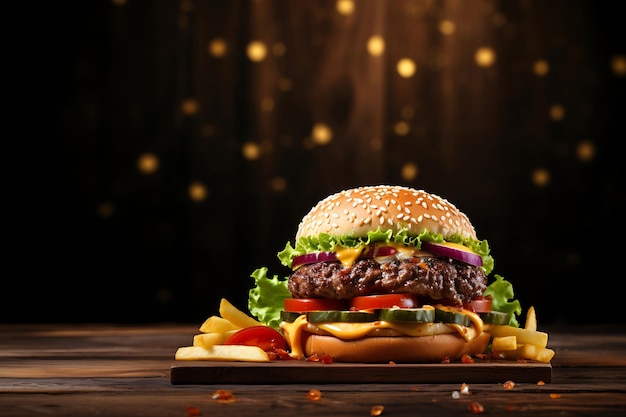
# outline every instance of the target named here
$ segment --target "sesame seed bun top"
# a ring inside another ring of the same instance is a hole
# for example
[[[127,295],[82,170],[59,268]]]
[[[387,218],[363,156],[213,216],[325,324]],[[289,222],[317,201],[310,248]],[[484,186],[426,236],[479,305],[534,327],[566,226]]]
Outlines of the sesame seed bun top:
[[[394,233],[406,229],[410,235],[416,235],[426,230],[432,233],[440,234],[445,238],[451,235],[457,234],[465,238],[477,239],[475,231],[467,216],[446,200],[436,195],[423,191],[401,186],[377,185],[379,186],[368,186],[345,190],[327,197],[314,206],[303,218],[297,231],[296,238],[315,236],[324,233],[334,236],[351,235],[355,237],[366,237],[368,232],[379,229],[384,232],[390,230]]]

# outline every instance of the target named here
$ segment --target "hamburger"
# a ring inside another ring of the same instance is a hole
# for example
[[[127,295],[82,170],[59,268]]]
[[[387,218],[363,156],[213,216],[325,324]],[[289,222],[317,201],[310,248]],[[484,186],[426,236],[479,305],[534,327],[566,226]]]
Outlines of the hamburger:
[[[345,190],[326,197],[314,206],[300,221],[293,246],[289,241],[277,255],[282,264],[291,270],[288,277],[269,276],[266,267],[252,273],[256,286],[249,293],[249,311],[267,325],[280,329],[288,343],[292,358],[327,357],[339,362],[387,363],[417,363],[453,361],[485,352],[490,342],[490,327],[494,324],[518,325],[515,315],[522,312],[518,301],[512,301],[512,286],[497,274],[493,283],[488,283],[494,264],[487,240],[480,240],[468,217],[447,200],[432,193],[401,186],[376,185]]]

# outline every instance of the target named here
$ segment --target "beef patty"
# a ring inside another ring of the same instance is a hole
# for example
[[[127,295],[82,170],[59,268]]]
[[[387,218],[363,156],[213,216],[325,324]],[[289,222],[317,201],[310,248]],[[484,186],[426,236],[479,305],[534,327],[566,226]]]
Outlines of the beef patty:
[[[293,272],[288,281],[288,288],[294,298],[314,298],[347,299],[357,296],[391,293],[409,293],[436,301],[441,300],[461,304],[481,296],[486,288],[487,276],[482,268],[448,258],[424,257],[380,263],[372,259],[357,260],[352,266],[345,267],[339,262],[321,262],[302,266]]]

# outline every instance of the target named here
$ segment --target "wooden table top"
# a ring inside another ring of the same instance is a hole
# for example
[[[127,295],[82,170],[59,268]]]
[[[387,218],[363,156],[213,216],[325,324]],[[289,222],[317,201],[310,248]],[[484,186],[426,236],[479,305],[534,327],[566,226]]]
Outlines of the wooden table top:
[[[168,324],[134,325],[75,325],[25,324],[21,325],[0,325],[0,416],[187,416],[194,415],[273,416],[383,416],[466,416],[472,414],[472,405],[480,404],[487,415],[579,416],[623,416],[626,411],[626,326],[610,326],[550,327],[539,329],[549,333],[548,347],[557,351],[552,363],[552,381],[543,385],[532,382],[519,382],[509,391],[499,382],[467,384],[467,393],[462,390],[463,380],[447,383],[351,383],[173,384],[170,377],[176,348],[191,344],[198,325]],[[319,390],[321,397],[316,400],[308,398],[310,390]],[[222,397],[216,393],[231,394]]]

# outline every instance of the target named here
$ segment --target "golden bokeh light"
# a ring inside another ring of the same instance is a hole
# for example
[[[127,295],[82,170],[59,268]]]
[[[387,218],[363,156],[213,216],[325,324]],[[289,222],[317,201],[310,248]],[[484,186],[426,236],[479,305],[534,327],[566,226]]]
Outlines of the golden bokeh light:
[[[272,51],[275,56],[281,56],[285,55],[286,51],[286,47],[284,43],[280,42],[276,42],[272,47]]]
[[[371,37],[370,37],[367,43],[367,50],[370,55],[375,56],[379,56],[383,54],[385,49],[385,40],[380,36],[376,35]]]
[[[242,149],[242,154],[245,159],[250,160],[256,160],[260,157],[261,151],[260,147],[257,143],[250,141],[248,141],[243,144]]]
[[[261,109],[266,112],[271,111],[274,109],[274,99],[271,97],[265,97],[261,100],[260,107]]]
[[[263,42],[259,41],[253,41],[248,44],[247,49],[247,55],[250,60],[254,62],[259,62],[265,59],[267,52],[267,47]]]
[[[206,138],[213,137],[216,133],[216,127],[212,124],[204,124],[200,126],[200,134],[201,136]]]
[[[456,30],[456,25],[451,20],[445,19],[441,21],[440,22],[438,27],[440,32],[444,35],[452,35]]]
[[[399,75],[404,78],[408,78],[412,77],[415,73],[417,69],[415,62],[411,59],[407,58],[403,58],[398,61],[396,68]]]
[[[279,90],[284,92],[289,91],[293,88],[293,83],[291,79],[287,78],[282,78],[278,80],[278,88]]]
[[[401,110],[401,114],[404,119],[411,119],[414,117],[415,111],[413,106],[409,105],[405,106],[403,106]]]
[[[137,162],[137,167],[139,171],[143,174],[151,174],[157,171],[159,167],[159,158],[153,153],[148,152],[140,155]]]
[[[564,118],[565,114],[565,110],[563,106],[559,104],[555,104],[550,107],[549,112],[549,117],[554,121],[560,121]]]
[[[199,105],[197,100],[192,98],[187,98],[189,99],[184,99],[181,103],[181,112],[186,116],[191,116],[196,115],[199,109]]]
[[[189,197],[192,201],[199,202],[205,200],[208,196],[208,191],[206,187],[203,183],[199,182],[194,182],[189,185],[188,189],[188,193]]]
[[[536,61],[535,61],[533,65],[533,71],[535,75],[540,76],[544,76],[548,73],[550,68],[549,63],[545,60],[541,59]]]
[[[355,5],[353,0],[337,0],[336,5],[336,9],[339,14],[346,15],[351,15],[354,11]]]
[[[409,124],[405,121],[401,121],[394,124],[394,131],[397,135],[402,136],[404,136],[408,134],[410,130]]]
[[[492,48],[488,47],[481,47],[476,51],[475,56],[475,61],[478,66],[483,67],[489,67],[494,64],[496,60],[496,56],[495,52]]]
[[[208,51],[211,56],[218,58],[223,57],[227,52],[227,45],[224,40],[220,38],[216,38],[211,41],[208,46]]]
[[[411,181],[415,179],[417,177],[418,173],[418,167],[416,163],[414,162],[406,162],[402,167],[401,172],[401,176],[404,181]]]
[[[106,219],[111,218],[114,212],[114,207],[112,203],[110,202],[103,202],[97,206],[97,215],[101,218]]]
[[[492,18],[492,22],[496,27],[500,27],[504,26],[507,22],[507,16],[502,13],[495,13]]]
[[[369,141],[369,145],[370,149],[374,152],[378,152],[382,150],[383,146],[383,140],[379,137],[374,137]]]
[[[329,126],[323,123],[318,123],[313,126],[312,133],[312,139],[315,144],[320,145],[325,145],[329,143],[332,139],[333,134]]]
[[[588,140],[584,140],[577,145],[576,152],[578,159],[584,162],[588,162],[595,158],[596,152],[596,148],[594,143]]]
[[[550,174],[548,170],[544,168],[538,168],[533,171],[532,176],[532,183],[539,187],[544,187],[548,185],[550,181]]]
[[[614,56],[613,56],[611,60],[611,69],[613,73],[617,76],[626,76],[626,55],[623,55],[619,54]]]
[[[276,176],[271,179],[270,183],[270,187],[272,191],[277,192],[284,192],[287,187],[287,182],[285,178],[280,176]]]

